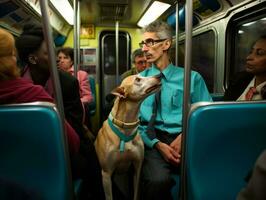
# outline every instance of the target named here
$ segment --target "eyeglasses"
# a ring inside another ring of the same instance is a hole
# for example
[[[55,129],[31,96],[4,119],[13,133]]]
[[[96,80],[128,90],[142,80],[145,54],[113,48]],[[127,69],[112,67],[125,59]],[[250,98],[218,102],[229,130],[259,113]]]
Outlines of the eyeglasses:
[[[144,41],[141,41],[139,44],[140,47],[143,48],[144,44],[148,47],[150,47],[156,44],[157,43],[167,40],[168,39],[161,39],[155,40],[150,38]]]

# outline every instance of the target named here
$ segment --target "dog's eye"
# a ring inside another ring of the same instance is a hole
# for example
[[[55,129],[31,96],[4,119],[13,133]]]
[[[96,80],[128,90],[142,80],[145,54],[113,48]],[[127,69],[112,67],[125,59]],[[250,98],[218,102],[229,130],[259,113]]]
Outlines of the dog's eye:
[[[142,80],[138,77],[136,77],[135,81],[138,82],[140,82]]]

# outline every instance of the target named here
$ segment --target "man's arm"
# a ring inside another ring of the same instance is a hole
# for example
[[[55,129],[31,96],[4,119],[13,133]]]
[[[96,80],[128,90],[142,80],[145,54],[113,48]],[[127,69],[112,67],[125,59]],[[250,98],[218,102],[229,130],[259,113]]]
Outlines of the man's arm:
[[[177,166],[179,165],[181,156],[180,155],[174,148],[167,144],[160,141],[156,138],[152,139],[152,140],[148,137],[147,132],[147,126],[143,125],[140,125],[139,128],[139,132],[145,144],[146,145],[151,148],[156,148],[161,154],[167,162],[172,163],[172,164]]]
[[[147,126],[143,125],[140,125],[139,128],[139,132],[141,136],[143,141],[145,144],[146,145],[151,148],[153,148],[155,144],[159,141],[157,138],[155,138],[152,140],[148,137],[147,132]]]

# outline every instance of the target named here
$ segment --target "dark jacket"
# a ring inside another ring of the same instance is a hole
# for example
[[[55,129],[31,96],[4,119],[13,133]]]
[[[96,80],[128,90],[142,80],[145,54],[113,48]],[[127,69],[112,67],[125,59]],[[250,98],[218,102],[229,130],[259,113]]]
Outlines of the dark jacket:
[[[69,74],[66,72],[59,70],[59,76],[61,87],[63,101],[64,107],[65,117],[70,124],[75,130],[78,134],[80,138],[80,139],[84,139],[85,129],[84,131],[83,124],[83,109],[82,104],[80,99],[79,88],[79,83],[77,79],[73,76]]]
[[[229,85],[225,92],[223,101],[234,101],[238,99],[244,91],[254,76],[254,75],[249,73],[245,71],[243,71],[238,73],[229,81]]]

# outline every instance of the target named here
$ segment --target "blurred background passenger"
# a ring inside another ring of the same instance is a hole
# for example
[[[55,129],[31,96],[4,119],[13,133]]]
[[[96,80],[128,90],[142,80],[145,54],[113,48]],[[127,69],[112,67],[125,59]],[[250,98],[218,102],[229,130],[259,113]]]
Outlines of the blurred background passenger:
[[[57,51],[57,55],[58,67],[62,70],[67,72],[74,76],[74,65],[73,67],[74,61],[74,55],[73,48],[67,47],[65,48],[61,48]],[[89,103],[93,101],[93,97],[91,91],[89,82],[88,77],[89,76],[88,73],[82,70],[78,70],[77,74],[77,78],[79,82],[80,92],[80,97],[83,104]]]
[[[235,100],[240,101],[247,100],[245,101],[256,100],[260,100],[265,99],[266,79],[266,35],[259,38],[252,47],[250,52],[246,59],[246,71],[238,73],[236,77],[231,81],[227,90],[225,91],[224,100]]]
[[[125,72],[121,75],[121,81],[127,77],[131,75],[134,75],[139,73],[143,71],[148,67],[150,66],[150,65],[147,61],[143,51],[139,48],[140,49],[136,49],[132,54],[131,58],[132,62],[134,65],[131,69]]]

